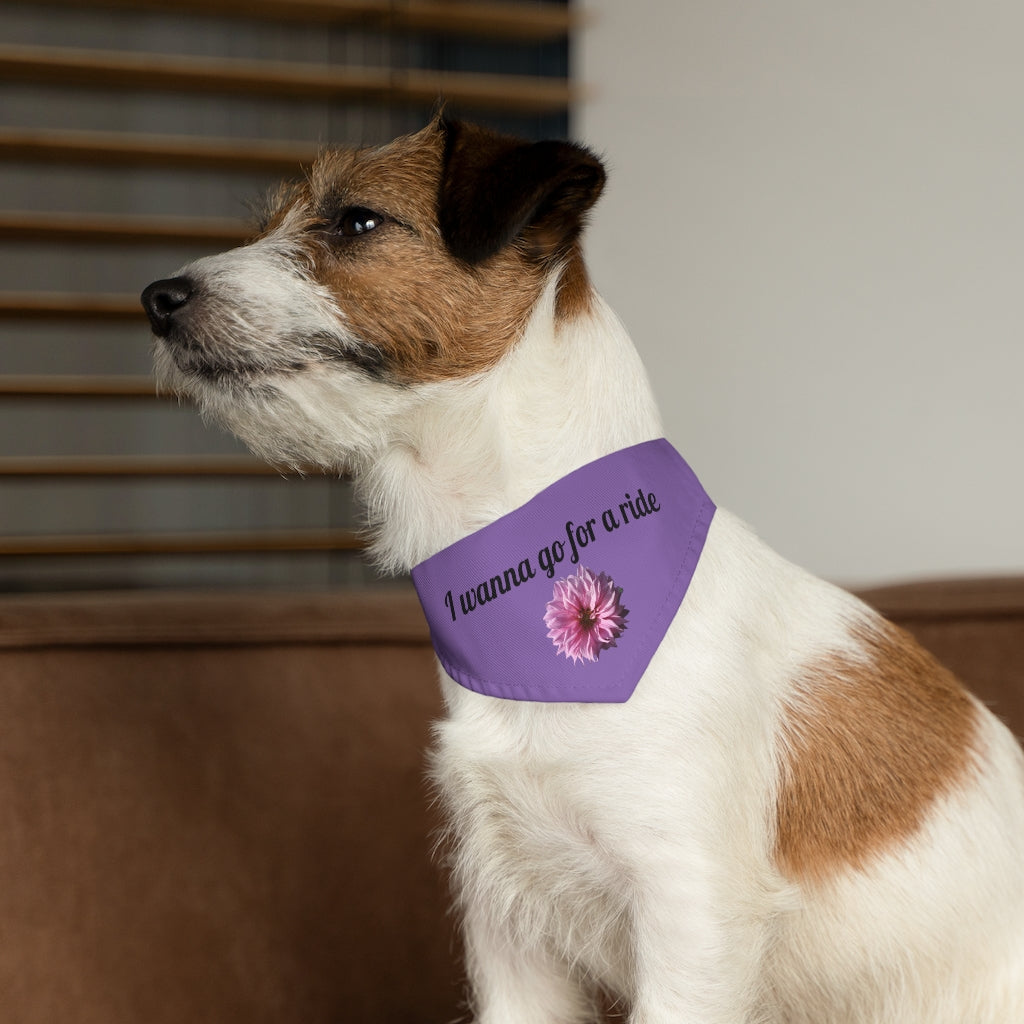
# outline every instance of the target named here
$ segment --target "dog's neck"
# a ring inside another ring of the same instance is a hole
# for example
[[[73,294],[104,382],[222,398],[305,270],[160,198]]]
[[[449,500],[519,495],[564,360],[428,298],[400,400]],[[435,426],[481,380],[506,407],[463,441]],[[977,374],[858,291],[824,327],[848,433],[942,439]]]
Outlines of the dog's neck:
[[[383,568],[402,572],[529,500],[534,494],[580,466],[620,448],[662,436],[661,422],[646,375],[624,327],[606,304],[595,294],[586,313],[564,323],[556,316],[553,285],[547,289],[517,346],[496,368],[472,380],[438,384],[422,390],[384,453],[357,476],[357,485],[368,510],[373,536],[373,551]]]

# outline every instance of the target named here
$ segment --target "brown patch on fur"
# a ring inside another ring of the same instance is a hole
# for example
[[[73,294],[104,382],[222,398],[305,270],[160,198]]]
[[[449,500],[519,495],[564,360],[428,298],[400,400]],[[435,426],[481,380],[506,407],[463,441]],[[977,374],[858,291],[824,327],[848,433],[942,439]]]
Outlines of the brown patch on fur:
[[[377,148],[329,151],[316,161],[306,183],[284,194],[267,219],[266,232],[278,230],[288,234],[305,250],[314,278],[332,292],[345,318],[345,326],[368,352],[367,362],[401,383],[415,383],[469,377],[492,368],[518,341],[555,265],[564,267],[557,294],[556,315],[562,318],[584,314],[590,303],[591,289],[579,244],[572,243],[564,259],[540,259],[524,236],[477,263],[455,256],[444,243],[438,222],[439,194],[445,169],[445,128],[437,120],[422,131]],[[360,206],[385,216],[382,225],[358,238],[343,238],[332,227],[344,211]],[[463,127],[464,139],[493,138],[507,148],[521,143]],[[488,149],[481,143],[481,160]]]
[[[909,839],[918,831],[936,800],[954,789],[970,772],[978,711],[958,681],[903,631],[882,621],[860,633],[864,659],[837,653],[808,668],[800,694],[787,706],[783,723],[783,759],[777,809],[776,861],[788,876],[819,883],[847,866],[863,870],[872,859]]]
[[[593,296],[593,291],[580,247],[577,243],[571,251],[563,268],[557,291],[556,302],[556,318],[563,322],[579,318],[590,312]]]
[[[258,237],[272,233],[282,226],[285,217],[291,207],[300,196],[304,194],[302,187],[294,182],[282,182],[267,193],[262,203],[253,203],[253,212],[259,221]]]
[[[314,276],[334,294],[350,331],[377,356],[384,370],[402,382],[413,383],[465,377],[487,370],[500,360],[520,338],[544,286],[546,271],[511,244],[480,265],[470,266],[450,254],[439,236],[437,209],[444,140],[436,124],[378,149],[327,152],[313,168],[307,186],[292,198],[288,207],[304,211],[299,224],[288,224],[286,230],[304,235]],[[383,225],[356,239],[330,236],[331,219],[351,207],[364,207],[386,216]],[[274,216],[278,225],[288,222],[288,208]]]

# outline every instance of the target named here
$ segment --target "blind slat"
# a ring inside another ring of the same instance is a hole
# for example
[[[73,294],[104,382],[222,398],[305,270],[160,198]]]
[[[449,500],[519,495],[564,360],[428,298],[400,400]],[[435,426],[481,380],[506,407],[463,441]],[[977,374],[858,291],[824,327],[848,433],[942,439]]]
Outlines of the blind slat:
[[[246,222],[225,218],[148,217],[132,215],[107,216],[57,212],[0,211],[0,240],[132,245],[154,245],[158,244],[216,246],[235,246],[253,234]]]
[[[565,6],[557,4],[525,4],[484,0],[402,0],[401,4],[392,0],[175,0],[174,9],[177,13],[340,25],[360,25],[385,30],[452,34],[521,41],[557,40],[566,37],[580,20]],[[166,10],[166,0],[96,0],[91,7]],[[43,0],[43,5],[81,6],[82,0]]]
[[[130,295],[91,294],[44,292],[0,293],[0,319],[117,321],[132,321],[143,322],[144,315],[138,296]]]
[[[251,140],[204,139],[186,136],[132,135],[127,133],[72,130],[40,130],[0,127],[0,160],[107,166],[154,167],[189,170],[240,171],[260,172],[277,175],[293,174],[301,167],[314,162],[319,150],[315,145]]]
[[[250,477],[282,477],[285,472],[253,458],[233,456],[77,456],[22,457],[0,456],[0,478],[28,478],[32,479],[87,478]]]
[[[340,100],[430,106],[441,98],[473,108],[520,113],[545,113],[565,110],[576,96],[569,82],[560,78],[389,68],[343,68],[327,65],[205,57],[165,56],[159,54],[56,47],[0,45],[0,79],[54,86],[80,86],[131,90],[274,96],[278,98]]]
[[[95,398],[152,398],[158,395],[154,379],[144,375],[48,375],[0,375],[0,397],[37,398],[70,398],[74,397]]]

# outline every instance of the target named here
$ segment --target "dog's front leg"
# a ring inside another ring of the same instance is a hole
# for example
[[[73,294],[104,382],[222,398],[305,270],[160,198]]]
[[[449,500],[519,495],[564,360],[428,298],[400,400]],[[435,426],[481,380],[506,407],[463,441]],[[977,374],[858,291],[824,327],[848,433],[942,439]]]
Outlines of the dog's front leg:
[[[467,954],[466,958],[475,1024],[590,1024],[595,1018],[594,1002],[571,975],[568,965],[561,963],[542,949],[513,936],[482,907],[468,906],[463,923]]]
[[[634,910],[634,968],[629,1024],[778,1024],[764,985],[764,973],[767,926],[757,911],[730,898],[728,888],[704,877],[703,884],[694,884],[703,873],[691,862],[683,872],[677,864],[675,873],[637,894]]]

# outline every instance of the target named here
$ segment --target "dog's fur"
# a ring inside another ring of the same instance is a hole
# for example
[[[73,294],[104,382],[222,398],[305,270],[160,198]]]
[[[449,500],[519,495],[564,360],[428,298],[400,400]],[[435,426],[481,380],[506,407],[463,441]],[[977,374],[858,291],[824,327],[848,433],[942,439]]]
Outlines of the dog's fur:
[[[1004,1024],[1024,1020],[1024,778],[1021,753],[1011,734],[908,638],[850,596],[777,558],[734,516],[718,511],[688,596],[632,698],[624,705],[533,704],[482,697],[441,676],[448,716],[438,727],[434,773],[451,821],[453,873],[465,930],[473,1009],[479,1024],[571,1024],[592,1019],[598,991],[613,994],[634,1024]],[[580,147],[562,143],[527,144],[440,117],[424,130],[382,148],[325,153],[304,182],[280,194],[259,237],[240,249],[199,261],[146,291],[160,375],[270,460],[350,471],[367,506],[376,557],[390,570],[404,570],[516,507],[568,472],[614,450],[663,434],[645,373],[621,324],[589,286],[578,244],[584,218],[605,182],[600,161]]]

